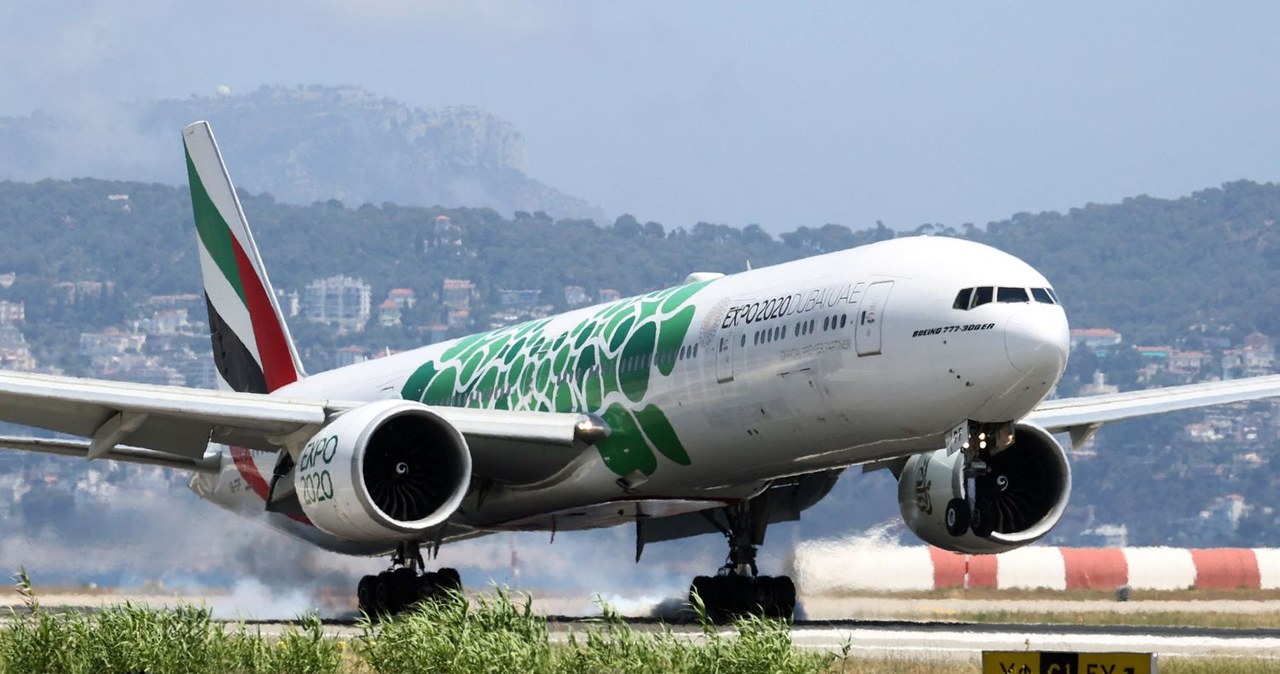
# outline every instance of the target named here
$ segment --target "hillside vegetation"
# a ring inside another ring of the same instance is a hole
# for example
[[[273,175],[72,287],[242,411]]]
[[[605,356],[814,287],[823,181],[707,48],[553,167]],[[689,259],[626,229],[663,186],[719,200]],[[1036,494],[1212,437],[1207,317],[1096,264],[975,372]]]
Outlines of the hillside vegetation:
[[[624,215],[608,225],[520,211],[509,219],[490,209],[451,209],[362,204],[349,206],[334,200],[296,207],[259,193],[242,199],[276,286],[296,289],[314,279],[340,273],[361,277],[373,284],[375,296],[391,287],[410,287],[426,298],[438,292],[443,277],[474,279],[484,297],[502,288],[542,288],[547,302],[558,302],[564,285],[619,289],[624,295],[676,283],[691,271],[737,271],[858,245],[895,235],[882,226],[857,229],[835,224],[798,228],[775,237],[753,225],[742,228],[707,223],[670,227]],[[1064,213],[1019,214],[983,228],[924,225],[914,233],[964,236],[1018,255],[1045,273],[1062,297],[1073,327],[1110,326],[1134,343],[1167,341],[1185,336],[1193,325],[1245,334],[1254,329],[1280,335],[1280,186],[1241,181],[1174,200],[1135,197],[1114,205],[1091,205]],[[199,291],[197,265],[187,189],[150,184],[82,179],[28,183],[0,182],[0,271],[15,270],[24,289],[57,280],[113,280],[125,304],[152,294]],[[460,230],[460,245],[438,245],[435,220],[445,214]],[[29,324],[41,323],[40,308],[30,307]]]

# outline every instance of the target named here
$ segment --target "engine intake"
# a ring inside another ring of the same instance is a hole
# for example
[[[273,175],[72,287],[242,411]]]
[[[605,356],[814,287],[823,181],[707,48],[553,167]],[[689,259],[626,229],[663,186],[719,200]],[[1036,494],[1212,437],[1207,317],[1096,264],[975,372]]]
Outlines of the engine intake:
[[[300,454],[294,479],[302,509],[314,525],[328,534],[355,541],[392,541],[418,535],[444,522],[458,508],[471,482],[471,457],[464,436],[450,424],[423,404],[402,400],[384,400],[365,405],[340,415],[309,441]]]
[[[909,457],[899,478],[899,507],[907,526],[924,541],[939,548],[969,554],[998,553],[1027,545],[1046,535],[1060,520],[1068,501],[1071,487],[1071,473],[1065,450],[1053,436],[1038,426],[1023,423],[1016,426],[1014,443],[1002,451],[984,459],[989,467],[986,474],[975,478],[973,499],[969,497],[963,472],[964,456],[959,452],[949,456],[944,449]],[[980,510],[979,517],[987,520],[983,535],[975,534],[976,525],[957,536],[949,533],[947,525],[948,505],[955,499],[966,500]]]

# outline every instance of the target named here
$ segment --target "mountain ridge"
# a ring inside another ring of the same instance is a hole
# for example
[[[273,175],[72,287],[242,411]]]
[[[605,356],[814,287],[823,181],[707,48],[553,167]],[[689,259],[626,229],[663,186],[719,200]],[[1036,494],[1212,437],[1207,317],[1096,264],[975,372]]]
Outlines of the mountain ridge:
[[[39,112],[23,117],[0,117],[0,178],[19,181],[90,176],[108,179],[150,181],[179,185],[185,182],[185,168],[172,152],[178,129],[195,120],[210,120],[231,163],[238,184],[253,192],[267,192],[283,202],[303,204],[334,199],[354,205],[392,202],[406,205],[491,208],[502,213],[543,211],[557,217],[600,218],[604,213],[586,200],[563,193],[527,175],[523,137],[514,125],[476,106],[416,107],[351,86],[264,86],[246,95],[195,96],[105,112],[99,117],[76,118]]]

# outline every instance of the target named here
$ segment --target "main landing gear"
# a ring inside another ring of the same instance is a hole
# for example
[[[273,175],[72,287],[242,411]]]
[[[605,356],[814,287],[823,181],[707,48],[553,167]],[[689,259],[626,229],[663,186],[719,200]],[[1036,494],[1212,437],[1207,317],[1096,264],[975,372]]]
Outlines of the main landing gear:
[[[762,496],[721,510],[728,523],[728,527],[713,517],[712,522],[724,533],[729,543],[729,553],[726,563],[715,576],[697,576],[691,585],[689,600],[693,605],[695,596],[703,603],[708,618],[714,622],[726,622],[738,617],[752,615],[788,620],[793,617],[796,600],[795,586],[791,578],[786,576],[759,576],[756,560],[757,546],[762,544],[768,520],[767,498]]]
[[[455,568],[443,568],[436,572],[425,572],[425,565],[417,542],[401,542],[392,557],[392,568],[375,575],[364,576],[359,582],[357,592],[359,610],[371,617],[397,614],[419,602],[444,599],[462,590],[461,578]]]

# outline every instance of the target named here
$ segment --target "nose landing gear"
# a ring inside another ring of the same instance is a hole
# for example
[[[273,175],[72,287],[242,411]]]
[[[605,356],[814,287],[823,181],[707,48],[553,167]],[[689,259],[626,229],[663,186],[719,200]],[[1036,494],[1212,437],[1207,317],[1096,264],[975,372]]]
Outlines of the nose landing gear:
[[[949,535],[959,537],[971,532],[982,539],[992,535],[998,527],[999,512],[996,503],[1008,485],[1008,478],[1002,475],[994,475],[990,463],[992,458],[1012,445],[1014,441],[1014,428],[1012,423],[991,424],[968,421],[956,428],[949,435],[947,451],[949,457],[958,452],[963,454],[957,467],[961,472],[963,491],[959,497],[953,498],[946,504],[944,523]]]
[[[391,559],[392,568],[375,575],[363,576],[357,587],[358,608],[361,612],[371,617],[397,614],[420,602],[440,600],[462,591],[461,578],[456,569],[443,568],[436,572],[425,572],[425,565],[417,542],[401,542]]]

